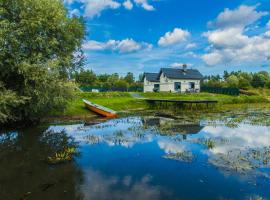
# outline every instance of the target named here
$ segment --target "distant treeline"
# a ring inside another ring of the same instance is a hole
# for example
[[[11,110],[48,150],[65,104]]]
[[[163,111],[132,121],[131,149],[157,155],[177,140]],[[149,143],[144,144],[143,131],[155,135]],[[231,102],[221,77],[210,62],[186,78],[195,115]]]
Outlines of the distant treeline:
[[[230,88],[248,89],[253,88],[270,88],[270,74],[266,71],[262,71],[254,73],[242,72],[243,71],[230,72],[224,71],[224,72],[223,76],[217,75],[206,76],[204,82],[203,81],[203,86],[209,87]]]
[[[142,91],[143,87],[141,80],[141,76],[140,75],[140,80],[136,81],[134,76],[133,73],[129,72],[124,76],[122,78],[118,73],[108,74],[101,74],[97,75],[96,73],[91,70],[82,70],[78,72],[77,72],[73,75],[73,79],[74,77],[76,83],[79,84],[80,88],[86,91],[90,91],[93,89],[97,89],[100,91]]]

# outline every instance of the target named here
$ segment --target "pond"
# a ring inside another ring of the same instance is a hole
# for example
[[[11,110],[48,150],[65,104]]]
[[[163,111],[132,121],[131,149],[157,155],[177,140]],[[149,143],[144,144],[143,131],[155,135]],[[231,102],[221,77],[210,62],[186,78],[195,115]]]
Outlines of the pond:
[[[202,199],[270,199],[270,127],[268,127],[268,112],[263,113],[259,118],[252,111],[250,115],[241,113],[228,115],[191,117],[162,117],[158,115],[125,117],[95,124],[53,124],[13,131],[3,131],[0,135],[0,199],[6,200],[23,199],[38,199],[67,200],[71,199],[90,200],[98,199],[102,200],[123,199],[139,200],[150,199]],[[58,157],[64,158],[59,162],[49,162]]]

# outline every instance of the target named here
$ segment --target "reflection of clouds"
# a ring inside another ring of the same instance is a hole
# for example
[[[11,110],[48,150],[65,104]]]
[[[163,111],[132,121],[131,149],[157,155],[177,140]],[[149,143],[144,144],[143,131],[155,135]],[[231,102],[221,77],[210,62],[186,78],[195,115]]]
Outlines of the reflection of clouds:
[[[97,200],[118,199],[132,199],[137,200],[156,199],[160,199],[160,196],[162,189],[160,186],[150,186],[151,177],[147,175],[143,177],[139,180],[135,180],[130,176],[126,176],[122,178],[114,176],[108,177],[104,175],[97,171],[91,169],[86,171],[84,183],[80,187],[80,189],[83,194],[85,200],[92,200],[99,199]]]
[[[270,129],[269,127],[261,126],[254,126],[246,124],[241,124],[236,128],[232,129],[224,126],[212,127],[209,126],[204,128],[204,132],[206,132],[207,136],[207,137],[214,138],[223,138],[227,140],[229,141],[217,144],[211,151],[213,153],[222,153],[224,154],[234,149],[259,148],[266,147],[270,145]]]
[[[103,123],[91,126],[84,126],[83,124],[67,125],[60,125],[50,126],[49,130],[55,132],[59,132],[64,131],[69,136],[73,137],[75,141],[83,145],[88,144],[105,143],[111,146],[120,146],[128,148],[132,148],[135,144],[139,144],[152,141],[154,136],[150,135],[144,135],[145,130],[140,130],[141,129],[137,128],[141,126],[141,117],[131,117],[127,118],[119,119],[114,119]],[[123,133],[120,136],[115,133],[119,132]],[[142,132],[143,137],[139,134]]]
[[[18,135],[18,133],[16,132],[8,132],[10,133],[6,133],[0,134],[0,143],[8,141],[13,141],[17,139]]]
[[[165,153],[169,154],[172,153],[180,153],[185,151],[186,150],[186,146],[182,143],[178,143],[173,141],[169,139],[162,139],[158,141],[158,143],[159,147],[165,151]]]

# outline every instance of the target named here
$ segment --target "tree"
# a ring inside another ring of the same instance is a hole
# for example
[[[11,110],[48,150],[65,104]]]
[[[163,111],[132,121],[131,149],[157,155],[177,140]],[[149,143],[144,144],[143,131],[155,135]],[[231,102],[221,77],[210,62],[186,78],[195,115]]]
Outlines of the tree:
[[[95,83],[97,79],[96,74],[91,70],[92,71],[88,70],[84,71],[85,70],[82,70],[78,73],[76,73],[75,78],[76,82],[80,84],[80,85],[87,86],[93,86]]]
[[[82,63],[83,56],[80,48],[84,37],[84,24],[81,18],[69,17],[65,8],[61,0],[2,0],[0,4],[0,79],[3,83],[4,87],[3,91],[8,91],[12,94],[14,94],[12,98],[19,99],[24,98],[28,99],[24,104],[16,107],[9,115],[16,116],[16,120],[36,120],[48,113],[53,109],[63,108],[72,91],[67,79],[72,71],[76,70]]]
[[[266,83],[269,79],[266,75],[265,73],[262,73],[258,72],[260,73],[255,73],[253,76],[252,83],[251,81],[252,86],[256,88],[260,87],[264,87]]]
[[[125,79],[126,82],[130,84],[134,83],[135,79],[133,73],[129,72],[128,72],[124,79]]]
[[[240,78],[239,82],[238,86],[239,84],[239,88],[243,89],[247,89],[251,87],[251,85],[249,81],[249,80],[242,78]]]
[[[128,84],[125,80],[121,79],[123,80],[119,80],[115,83],[114,87],[116,87],[114,89],[118,91],[127,91],[128,87]]]
[[[238,87],[239,83],[239,81],[236,75],[230,75],[227,79],[227,83],[229,87]]]

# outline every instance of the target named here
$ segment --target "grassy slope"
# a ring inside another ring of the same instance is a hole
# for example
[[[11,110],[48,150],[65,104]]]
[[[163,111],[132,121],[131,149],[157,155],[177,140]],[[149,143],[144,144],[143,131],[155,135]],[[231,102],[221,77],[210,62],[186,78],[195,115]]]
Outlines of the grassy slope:
[[[62,113],[55,113],[52,115],[62,116],[66,116],[70,117],[75,116],[84,116],[95,115],[88,111],[84,106],[82,99],[86,99],[92,102],[108,107],[117,111],[124,111],[140,109],[147,109],[148,105],[144,101],[133,98],[129,93],[123,92],[113,92],[99,93],[81,92],[77,92],[73,100],[69,102],[66,110]],[[259,103],[263,105],[268,102],[267,98],[263,95],[249,96],[243,95],[237,96],[233,96],[217,94],[206,93],[192,94],[186,94],[164,93],[139,93],[143,97],[149,98],[166,99],[201,100],[218,100],[222,108],[238,107],[239,106],[248,105],[251,103]]]
[[[140,94],[144,97],[148,98],[171,99],[191,100],[218,100],[220,104],[233,104],[252,103],[266,103],[269,101],[263,96],[258,96],[260,95],[252,96],[248,96],[244,95],[234,96],[219,94],[208,93],[188,94],[167,93],[166,93],[144,93]]]
[[[85,109],[82,99],[85,99],[91,101],[91,102],[99,104],[117,111],[126,111],[134,109],[142,109],[147,107],[147,106],[144,101],[138,101],[138,100],[131,97],[129,93],[121,92],[114,92],[98,93],[82,92],[78,92],[74,98],[69,104],[67,108],[64,113],[60,115],[71,116],[82,115],[86,115],[90,113],[89,110]]]

